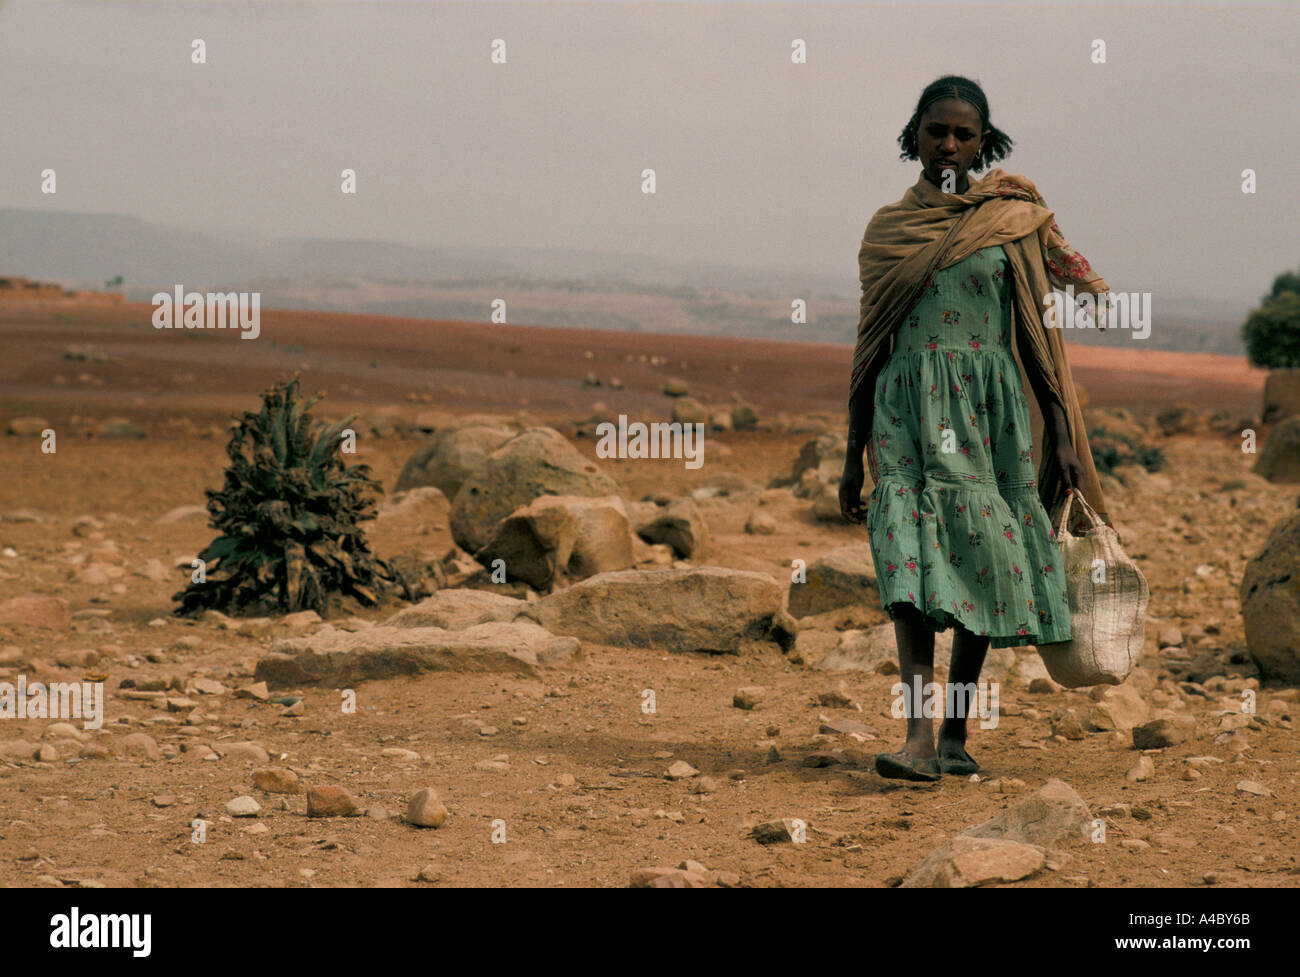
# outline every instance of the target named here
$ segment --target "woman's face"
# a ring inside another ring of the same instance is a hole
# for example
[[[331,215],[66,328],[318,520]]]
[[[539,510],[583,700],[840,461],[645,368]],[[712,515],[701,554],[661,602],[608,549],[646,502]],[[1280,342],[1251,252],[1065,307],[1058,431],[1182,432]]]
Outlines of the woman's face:
[[[966,174],[981,147],[983,140],[981,119],[978,111],[966,101],[948,97],[930,105],[919,120],[917,140],[919,158],[931,183],[942,186],[946,170],[955,170],[955,186],[962,189],[966,184]]]

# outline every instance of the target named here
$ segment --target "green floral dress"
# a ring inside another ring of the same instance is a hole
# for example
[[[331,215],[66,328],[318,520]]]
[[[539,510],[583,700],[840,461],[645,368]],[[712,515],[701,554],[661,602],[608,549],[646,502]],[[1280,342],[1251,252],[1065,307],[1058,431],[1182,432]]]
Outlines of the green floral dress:
[[[876,382],[872,442],[880,478],[869,498],[867,520],[882,605],[893,619],[895,602],[909,603],[923,610],[930,626],[938,632],[957,622],[974,633],[989,636],[991,647],[1049,643],[1072,637],[1066,583],[1051,522],[1039,498],[1027,403],[1009,340],[1014,321],[1011,274],[1002,246],[987,247],[934,275],[895,336],[894,349]]]

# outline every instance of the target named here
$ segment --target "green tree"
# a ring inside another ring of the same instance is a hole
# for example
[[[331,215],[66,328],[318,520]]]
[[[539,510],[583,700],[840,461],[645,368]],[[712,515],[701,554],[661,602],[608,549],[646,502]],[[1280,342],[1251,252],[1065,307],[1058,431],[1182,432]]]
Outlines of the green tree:
[[[1257,366],[1272,369],[1300,367],[1300,292],[1283,288],[1251,314],[1240,330],[1250,361]],[[1279,282],[1287,276],[1279,276]]]
[[[1261,299],[1261,303],[1266,303],[1271,300],[1276,299],[1284,292],[1300,294],[1300,271],[1287,271],[1278,275],[1274,280],[1269,294]]]

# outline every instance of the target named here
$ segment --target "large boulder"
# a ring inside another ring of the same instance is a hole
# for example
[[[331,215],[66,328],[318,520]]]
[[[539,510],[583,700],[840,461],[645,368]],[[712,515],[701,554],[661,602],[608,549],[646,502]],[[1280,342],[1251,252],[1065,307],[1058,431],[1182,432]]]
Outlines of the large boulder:
[[[795,496],[802,498],[813,498],[821,484],[839,484],[847,451],[845,437],[829,433],[820,435],[804,444],[788,475],[774,479],[770,487],[793,486]]]
[[[988,884],[1006,884],[1030,877],[1043,869],[1046,863],[1046,853],[1042,847],[1017,842],[988,838],[974,838],[958,836],[932,852],[901,884],[901,888],[970,888]]]
[[[408,518],[412,518],[428,522],[440,522],[445,520],[450,507],[450,501],[446,495],[435,486],[428,485],[394,493],[380,504],[375,517],[381,521]]]
[[[929,887],[942,888],[971,887],[984,884],[1013,882],[1031,875],[1043,868],[1046,862],[1046,848],[1060,842],[1067,844],[1085,839],[1093,817],[1083,799],[1063,781],[1050,778],[1042,788],[981,824],[969,827],[926,857],[901,884],[904,888]]]
[[[423,486],[433,486],[441,490],[448,499],[454,499],[466,479],[498,448],[512,437],[512,432],[503,428],[486,425],[468,425],[441,430],[413,454],[401,471],[394,492],[400,492]]]
[[[558,665],[577,654],[581,643],[572,637],[560,637],[529,621],[483,623],[456,632],[439,628],[378,626],[353,633],[329,628],[305,637],[277,640],[257,664],[255,678],[275,688],[315,685],[346,687],[362,681],[441,670],[472,672],[497,672],[537,678],[539,665]]]
[[[693,567],[619,571],[600,574],[543,598],[535,605],[539,622],[549,631],[612,646],[659,648],[671,651],[739,652],[750,640],[784,641],[787,636],[781,627],[782,593],[775,581],[765,574],[718,567]]]
[[[709,547],[710,533],[703,513],[696,501],[690,497],[682,497],[641,517],[637,523],[636,532],[641,539],[652,544],[664,544],[670,546],[679,558],[701,560],[706,559]]]
[[[488,543],[498,523],[519,508],[544,495],[603,497],[622,494],[619,485],[579,452],[563,435],[551,428],[538,427],[528,429],[501,445],[464,481],[452,504],[450,522],[453,539],[465,550],[475,553]]]
[[[976,838],[991,838],[1050,847],[1060,841],[1082,840],[1091,826],[1092,816],[1086,803],[1068,784],[1058,779],[1049,779],[1043,787],[983,823],[968,828],[961,832],[962,836]]]
[[[539,589],[549,588],[553,583],[582,579],[603,572],[630,568],[636,564],[636,549],[627,510],[620,496],[613,495],[602,498],[575,496],[542,496],[517,510],[498,524],[489,542],[475,554],[475,559],[490,569],[497,559],[502,560],[508,578],[522,580]]]
[[[880,604],[871,545],[864,542],[846,545],[827,552],[807,566],[805,582],[791,582],[788,605],[789,611],[794,617],[799,618],[845,606],[863,604]]]
[[[1267,423],[1300,416],[1300,368],[1283,368],[1271,370],[1268,374],[1264,389],[1262,422]]]
[[[1253,471],[1273,483],[1288,484],[1300,482],[1300,415],[1284,420],[1273,429],[1262,448]]]
[[[462,630],[482,623],[497,622],[511,623],[526,613],[530,606],[529,602],[481,590],[455,589],[440,591],[432,596],[399,612],[384,622],[386,626],[405,628],[435,627],[451,630]]]
[[[1272,529],[1261,552],[1247,563],[1243,576],[1240,595],[1248,651],[1265,680],[1275,680],[1290,685],[1300,684],[1300,512],[1285,519]]]

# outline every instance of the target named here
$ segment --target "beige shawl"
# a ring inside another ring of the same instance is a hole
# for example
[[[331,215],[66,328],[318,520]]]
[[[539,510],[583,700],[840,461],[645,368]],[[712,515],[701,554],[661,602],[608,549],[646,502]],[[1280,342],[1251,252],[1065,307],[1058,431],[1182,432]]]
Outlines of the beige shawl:
[[[1013,332],[1013,352],[1022,372],[1022,390],[1027,379],[1023,344],[1065,411],[1071,442],[1085,472],[1078,490],[1108,526],[1111,522],[1087,441],[1085,425],[1065,351],[1062,328],[1044,328],[1044,300],[1055,289],[1073,285],[1076,293],[1104,294],[1110,289],[1084,258],[1068,246],[1038,190],[1026,177],[995,168],[961,194],[946,194],[922,175],[898,203],[879,209],[866,228],[859,256],[862,293],[859,325],[851,378],[850,402],[864,376],[877,375],[890,353],[893,334],[936,271],[955,264],[982,248],[1003,245],[1012,271],[1016,327]],[[1034,429],[1040,498],[1053,519],[1067,489],[1054,464],[1056,445],[1052,425],[1046,424],[1031,394],[1031,425]],[[873,440],[868,438],[868,459],[873,479],[879,480]],[[1071,529],[1080,529],[1088,524],[1082,518],[1072,519]]]

